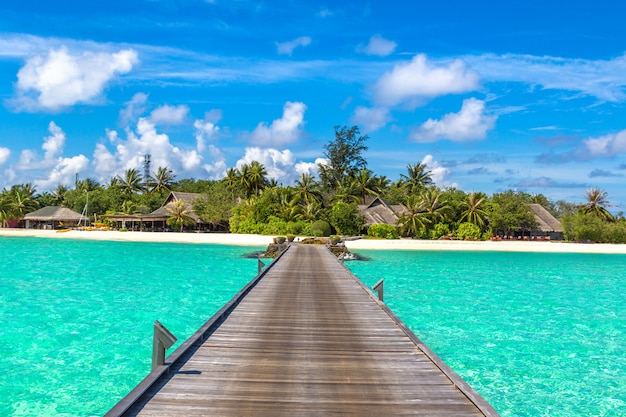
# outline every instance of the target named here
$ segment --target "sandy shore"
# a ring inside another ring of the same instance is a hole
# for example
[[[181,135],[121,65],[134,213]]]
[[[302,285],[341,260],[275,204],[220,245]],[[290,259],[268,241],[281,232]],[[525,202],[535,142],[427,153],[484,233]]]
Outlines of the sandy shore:
[[[626,245],[602,244],[584,244],[556,242],[502,241],[498,242],[490,241],[439,241],[404,239],[396,240],[379,240],[362,239],[345,242],[349,250],[432,250],[443,251],[447,250],[468,251],[544,252],[589,253],[620,254],[626,254]],[[204,233],[180,233],[97,231],[72,231],[60,233],[52,230],[16,229],[0,229],[0,236],[29,236],[45,238],[62,238],[143,242],[160,242],[206,244],[218,244],[248,246],[264,246],[272,242],[272,236],[240,234]]]

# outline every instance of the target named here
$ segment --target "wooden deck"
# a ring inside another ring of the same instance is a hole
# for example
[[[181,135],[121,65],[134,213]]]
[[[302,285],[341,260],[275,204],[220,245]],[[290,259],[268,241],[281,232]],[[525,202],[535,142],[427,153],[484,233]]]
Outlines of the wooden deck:
[[[288,250],[195,335],[168,358],[171,363],[152,373],[141,385],[109,412],[108,416],[126,415],[155,416],[325,416],[333,415],[372,416],[498,416],[497,412],[442,362],[380,302],[323,246],[294,244]]]

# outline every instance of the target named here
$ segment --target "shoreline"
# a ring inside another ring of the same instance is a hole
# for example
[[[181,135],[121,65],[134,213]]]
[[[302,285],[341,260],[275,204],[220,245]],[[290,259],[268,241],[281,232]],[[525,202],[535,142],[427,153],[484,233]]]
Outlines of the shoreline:
[[[599,254],[626,254],[626,244],[569,243],[552,241],[548,242],[516,241],[464,241],[403,239],[393,240],[359,239],[344,242],[349,251],[368,250],[410,250],[433,251],[476,251],[509,252],[576,253]],[[268,235],[213,233],[143,232],[93,231],[80,231],[74,230],[60,233],[53,230],[25,229],[6,229],[0,228],[0,236],[78,239],[136,242],[151,242],[205,244],[218,244],[238,246],[266,246],[270,244],[274,236]]]

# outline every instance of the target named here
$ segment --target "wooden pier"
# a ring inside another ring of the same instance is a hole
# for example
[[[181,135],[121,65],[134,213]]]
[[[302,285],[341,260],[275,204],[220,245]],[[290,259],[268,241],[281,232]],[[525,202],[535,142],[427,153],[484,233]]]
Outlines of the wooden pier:
[[[382,303],[366,288],[323,246],[293,244],[194,335],[173,353],[134,390],[111,410],[106,416],[327,416],[331,415],[366,416],[498,416],[497,412],[429,349]]]

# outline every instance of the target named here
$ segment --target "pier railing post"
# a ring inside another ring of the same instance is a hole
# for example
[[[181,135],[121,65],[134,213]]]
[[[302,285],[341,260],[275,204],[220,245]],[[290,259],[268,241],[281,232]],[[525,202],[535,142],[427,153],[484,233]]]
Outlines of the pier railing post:
[[[265,265],[261,260],[260,258],[256,258],[258,259],[258,273],[261,273],[263,269],[265,266]]]
[[[177,338],[157,320],[154,323],[153,349],[152,352],[152,370],[165,363],[165,356],[166,350],[172,346],[176,342]]]
[[[373,287],[373,290],[377,291],[379,300],[382,301],[384,301],[384,279],[380,279]]]

